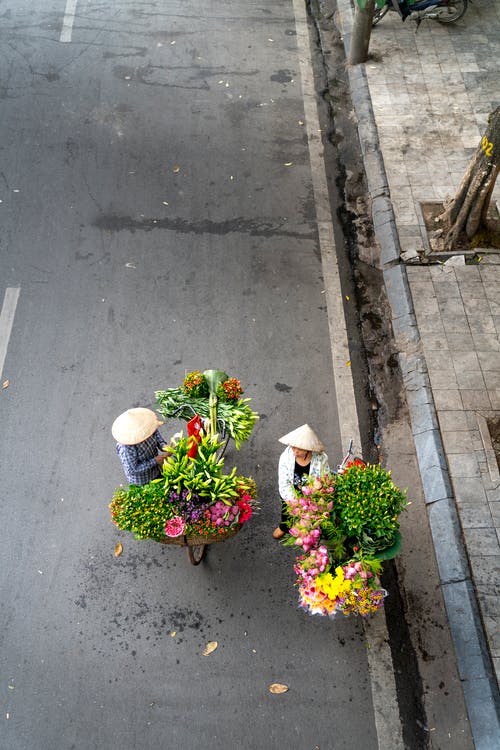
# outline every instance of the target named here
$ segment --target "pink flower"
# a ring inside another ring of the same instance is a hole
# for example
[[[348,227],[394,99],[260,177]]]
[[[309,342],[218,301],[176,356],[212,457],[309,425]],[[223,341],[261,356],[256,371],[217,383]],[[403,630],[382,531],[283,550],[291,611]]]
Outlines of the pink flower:
[[[166,522],[165,527],[165,534],[170,537],[175,537],[179,536],[184,532],[186,524],[184,520],[180,516],[176,516]]]

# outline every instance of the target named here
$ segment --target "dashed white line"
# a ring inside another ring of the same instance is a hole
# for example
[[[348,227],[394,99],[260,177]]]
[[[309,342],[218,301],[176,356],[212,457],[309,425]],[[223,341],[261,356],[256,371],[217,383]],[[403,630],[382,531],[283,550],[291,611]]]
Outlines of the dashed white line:
[[[72,38],[72,33],[76,10],[77,0],[67,0],[66,5],[62,27],[60,37],[60,42],[65,43],[71,42]]]
[[[9,341],[18,300],[20,291],[20,288],[7,288],[4,297],[2,308],[0,312],[0,376],[2,374]]]
[[[356,447],[360,447],[359,425],[350,360],[347,331],[328,191],[313,72],[310,56],[310,45],[305,3],[301,0],[293,0],[296,26],[302,89],[309,148],[312,178],[327,305],[336,396],[342,445],[347,446],[351,437]],[[365,635],[378,747],[382,750],[403,750],[404,744],[396,690],[396,685],[384,611],[365,623]]]

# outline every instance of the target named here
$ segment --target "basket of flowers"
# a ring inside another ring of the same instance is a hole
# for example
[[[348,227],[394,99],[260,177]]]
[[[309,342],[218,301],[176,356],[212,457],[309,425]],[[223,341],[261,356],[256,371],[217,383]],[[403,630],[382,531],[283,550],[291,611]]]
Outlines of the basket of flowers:
[[[287,510],[290,523],[289,533],[282,543],[299,548],[301,552],[294,565],[299,593],[299,606],[309,613],[330,616],[338,614],[368,616],[381,608],[387,593],[382,587],[379,578],[384,560],[394,557],[399,551],[401,543],[398,516],[408,505],[406,494],[393,483],[390,472],[377,465],[354,462],[340,473],[308,478],[287,504]]]
[[[196,370],[188,373],[185,377],[182,386],[155,392],[157,411],[165,418],[179,418],[188,421],[196,414],[206,421],[205,431],[213,436],[217,435],[234,439],[237,450],[249,436],[259,415],[249,408],[250,398],[242,398],[243,389],[239,380],[220,370],[210,369],[203,372]]]
[[[116,490],[109,506],[113,523],[120,529],[133,533],[136,539],[152,539],[163,544],[175,544],[187,546],[191,561],[196,563],[200,561],[206,545],[227,540],[235,535],[250,518],[257,507],[257,492],[253,478],[238,475],[234,467],[230,473],[224,473],[224,459],[216,457],[220,444],[214,437],[200,435],[198,439],[196,454],[191,452],[193,438],[180,438],[163,465],[161,477],[143,485],[130,485]]]

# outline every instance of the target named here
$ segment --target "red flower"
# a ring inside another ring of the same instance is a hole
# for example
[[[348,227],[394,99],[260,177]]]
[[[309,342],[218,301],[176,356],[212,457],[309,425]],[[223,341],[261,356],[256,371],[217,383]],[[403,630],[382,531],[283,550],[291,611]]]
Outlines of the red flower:
[[[345,468],[347,469],[353,466],[361,467],[365,467],[365,462],[360,459],[356,458],[355,459],[346,463]]]
[[[240,510],[239,519],[239,523],[243,523],[250,519],[252,515],[253,511],[252,507],[246,502],[247,501],[243,499],[236,502]]]

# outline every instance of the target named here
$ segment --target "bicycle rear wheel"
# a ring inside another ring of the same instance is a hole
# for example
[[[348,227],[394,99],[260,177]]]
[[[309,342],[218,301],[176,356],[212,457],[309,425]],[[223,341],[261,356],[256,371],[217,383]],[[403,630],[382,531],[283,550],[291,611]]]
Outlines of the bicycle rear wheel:
[[[450,0],[446,7],[440,8],[441,12],[437,17],[438,22],[445,24],[455,22],[462,18],[466,11],[467,10],[468,0]]]
[[[204,557],[206,552],[206,544],[200,544],[198,545],[190,545],[187,547],[188,555],[190,562],[194,565],[200,564]]]

